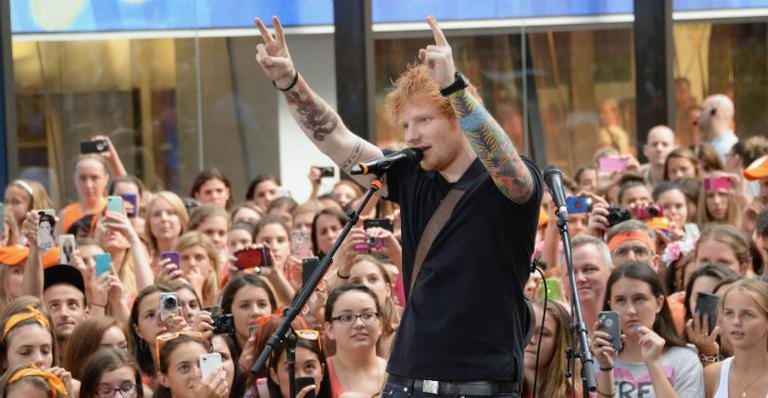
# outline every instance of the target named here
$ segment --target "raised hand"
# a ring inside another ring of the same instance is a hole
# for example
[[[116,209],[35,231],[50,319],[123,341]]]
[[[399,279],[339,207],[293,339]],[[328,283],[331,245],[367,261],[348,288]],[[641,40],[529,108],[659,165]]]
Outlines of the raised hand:
[[[664,349],[665,343],[665,339],[646,326],[640,326],[638,330],[640,337],[639,342],[642,359],[646,362],[656,361]]]
[[[437,22],[434,16],[428,16],[427,21],[432,31],[435,41],[435,45],[429,45],[419,50],[419,58],[427,67],[430,75],[435,82],[437,82],[440,88],[444,88],[454,83],[456,70],[452,56],[452,50]]]
[[[258,18],[254,19],[256,25],[259,30],[265,43],[257,45],[257,49],[256,60],[262,68],[265,74],[269,79],[274,81],[279,88],[286,88],[290,86],[296,73],[285,39],[284,31],[280,22],[279,18],[273,15],[272,20],[275,32],[274,36],[268,31],[266,26],[262,20]]]

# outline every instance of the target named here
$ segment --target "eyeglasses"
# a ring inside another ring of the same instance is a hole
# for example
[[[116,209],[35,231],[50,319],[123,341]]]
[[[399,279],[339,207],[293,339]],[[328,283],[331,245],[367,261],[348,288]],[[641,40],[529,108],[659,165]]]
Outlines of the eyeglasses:
[[[343,325],[350,325],[354,323],[358,318],[365,324],[371,324],[378,319],[379,314],[376,312],[364,312],[360,314],[344,313],[338,316],[331,318],[331,321],[337,321]]]
[[[97,393],[99,398],[110,398],[114,397],[116,393],[120,393],[121,397],[126,397],[133,396],[138,389],[138,385],[132,382],[123,382],[119,387],[115,388],[109,385],[103,385],[98,389]]]
[[[161,348],[167,343],[176,339],[183,335],[191,337],[197,339],[203,339],[203,335],[202,333],[190,330],[181,330],[183,331],[172,333],[165,333],[157,336],[155,340],[155,359],[159,364],[160,352]]]

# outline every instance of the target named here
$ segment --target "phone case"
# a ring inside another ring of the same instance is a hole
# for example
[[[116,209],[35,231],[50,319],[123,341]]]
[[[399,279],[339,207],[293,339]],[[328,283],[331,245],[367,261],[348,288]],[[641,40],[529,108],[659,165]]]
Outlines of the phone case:
[[[296,380],[296,391],[297,393],[307,386],[316,384],[315,383],[315,379],[312,377],[297,377]],[[315,397],[315,393],[316,392],[312,391],[306,395],[305,398],[309,397],[313,398]]]
[[[127,217],[133,218],[137,216],[138,206],[138,199],[136,193],[125,193],[120,195],[124,202],[129,202],[132,206],[132,210],[126,212]]]
[[[598,316],[599,325],[599,329],[609,334],[612,338],[612,344],[616,353],[620,352],[622,348],[620,319],[617,311],[601,311]]]
[[[319,265],[319,258],[315,257],[310,257],[302,260],[302,286],[306,285],[308,280],[315,271]]]
[[[165,259],[169,259],[171,263],[175,264],[177,269],[179,268],[180,264],[180,254],[177,252],[172,251],[170,252],[162,252],[160,256],[161,260]]]
[[[696,301],[696,310],[700,317],[700,321],[703,321],[703,315],[708,314],[708,320],[707,331],[709,335],[716,325],[717,316],[717,312],[719,301],[719,297],[716,295],[700,292],[698,291]]]
[[[731,189],[732,185],[730,179],[720,176],[722,177],[707,177],[703,180],[703,184],[705,191],[714,191],[722,189],[727,190]]]
[[[94,256],[95,265],[96,271],[96,276],[99,277],[106,273],[110,272],[111,268],[111,254],[107,253],[99,253]]]
[[[199,364],[201,372],[201,378],[204,379],[211,373],[217,369],[222,367],[222,356],[217,352],[212,353],[202,354],[199,358]]]
[[[56,224],[55,215],[55,210],[51,209],[46,209],[38,211],[39,218],[37,236],[37,243],[38,247],[44,250],[47,250],[51,248],[55,245],[54,238],[54,229]]]
[[[76,243],[75,236],[71,234],[67,234],[63,235],[60,235],[58,239],[58,244],[61,249],[60,258],[60,263],[65,264],[72,264],[74,252],[76,249]]]
[[[106,207],[107,211],[122,213],[124,212],[123,199],[121,196],[109,196],[107,199],[107,203]]]
[[[619,157],[603,157],[599,159],[599,167],[600,171],[609,172],[621,172],[626,169],[627,161],[626,159]]]

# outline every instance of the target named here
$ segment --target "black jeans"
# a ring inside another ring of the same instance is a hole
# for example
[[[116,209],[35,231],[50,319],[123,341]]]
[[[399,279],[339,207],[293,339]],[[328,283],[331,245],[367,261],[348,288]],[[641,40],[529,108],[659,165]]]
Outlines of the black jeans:
[[[415,391],[402,385],[389,382],[387,382],[382,391],[381,398],[425,398],[448,397],[481,397],[479,396],[454,396],[430,394],[419,391]],[[520,395],[516,393],[511,393],[509,394],[498,394],[493,396],[497,397],[520,398]]]

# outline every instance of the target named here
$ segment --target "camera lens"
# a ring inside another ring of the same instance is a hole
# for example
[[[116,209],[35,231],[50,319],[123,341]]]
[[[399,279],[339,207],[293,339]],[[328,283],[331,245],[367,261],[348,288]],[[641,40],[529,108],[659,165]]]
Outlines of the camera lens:
[[[164,308],[169,309],[171,309],[177,307],[177,300],[173,297],[166,297],[163,304]]]

